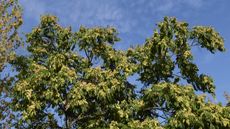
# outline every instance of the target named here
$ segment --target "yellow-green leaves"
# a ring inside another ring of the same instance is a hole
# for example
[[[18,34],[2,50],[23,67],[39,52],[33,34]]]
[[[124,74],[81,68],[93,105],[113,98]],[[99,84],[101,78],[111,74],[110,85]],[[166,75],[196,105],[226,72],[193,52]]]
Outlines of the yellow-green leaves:
[[[78,43],[80,50],[84,50],[87,57],[90,60],[96,56],[97,57],[101,57],[105,56],[104,53],[104,51],[105,53],[111,44],[112,46],[115,42],[119,41],[119,38],[117,37],[117,33],[115,29],[111,27],[103,28],[102,27],[90,28],[81,27],[79,31],[76,34],[78,41]]]
[[[143,99],[145,103],[142,110],[147,109],[153,109],[151,110],[157,109],[158,111],[156,116],[161,116],[166,117],[165,119],[167,124],[164,126],[167,128],[211,128],[211,126],[218,128],[230,128],[229,121],[229,108],[224,107],[205,101],[205,97],[202,95],[196,95],[192,87],[190,86],[181,86],[173,84],[161,83],[162,84],[153,85],[150,89],[146,89],[144,92]],[[171,114],[171,117],[168,117],[164,114]]]
[[[71,27],[64,28],[58,24],[58,19],[54,16],[47,15],[41,18],[41,23],[31,33],[27,34],[27,41],[29,44],[27,48],[30,55],[17,57],[12,63],[18,72],[13,85],[12,102],[11,106],[13,111],[19,113],[17,123],[15,127],[38,128],[71,128],[88,129],[92,128],[129,129],[157,129],[170,128],[184,129],[215,128],[226,129],[230,127],[230,111],[229,107],[225,107],[206,101],[206,94],[201,95],[197,95],[195,91],[197,90],[214,94],[215,87],[212,78],[203,74],[199,74],[199,69],[193,62],[193,57],[191,52],[192,42],[204,44],[207,49],[222,50],[221,40],[217,33],[212,30],[197,27],[190,29],[187,23],[178,21],[174,18],[170,18],[166,17],[163,22],[160,22],[152,37],[146,40],[145,44],[125,50],[117,50],[113,47],[114,43],[118,41],[117,32],[114,28],[108,27],[102,27],[88,28],[82,27],[76,32],[72,32]],[[140,85],[131,83],[130,78],[138,79],[146,86],[141,87]],[[211,41],[208,41],[206,35],[212,36]],[[65,121],[60,125],[59,120]],[[187,82],[187,84],[181,84]]]
[[[140,79],[143,83],[147,85],[154,84],[161,82],[178,82],[182,80],[192,84],[195,90],[212,93],[214,96],[214,91],[215,87],[213,83],[212,78],[206,75],[202,74],[198,74],[199,70],[197,66],[193,62],[193,56],[191,52],[192,47],[197,46],[205,47],[207,49],[212,52],[219,50],[220,51],[224,51],[223,41],[222,37],[212,28],[208,27],[197,26],[190,29],[188,24],[185,22],[178,22],[175,18],[171,18],[165,17],[163,22],[158,23],[158,28],[154,32],[151,38],[147,39],[144,46],[135,48],[136,52],[132,52],[132,55],[136,63],[139,64],[138,69],[138,73],[140,73]]]
[[[18,29],[22,23],[21,9],[19,5],[17,0],[5,0],[0,2],[0,42],[0,56],[1,54],[0,63],[0,71],[2,71],[6,62],[7,64],[10,59],[10,55],[11,55],[13,51],[12,51],[16,45],[19,45],[20,39],[18,35]]]
[[[13,47],[14,43],[14,41],[18,41],[19,39],[18,35],[17,30],[22,23],[21,10],[20,6],[19,5],[17,0],[8,0],[6,1],[1,1],[0,8],[0,24],[1,44],[4,45],[4,43],[7,43],[8,47]],[[6,45],[5,47],[7,47]]]
[[[196,26],[196,28],[195,26],[191,32],[191,38],[195,40],[197,40],[197,41],[202,48],[206,48],[207,49],[211,52],[213,53],[217,51],[217,50],[222,51],[226,50],[225,49],[224,46],[224,42],[223,38],[219,35],[219,33],[215,31],[212,27],[198,26]]]
[[[150,119],[146,118],[148,119],[143,120],[145,121],[133,120],[128,123],[127,129],[129,128],[134,129],[163,129],[163,127],[161,127],[158,121],[159,120],[154,119]]]
[[[0,79],[1,77],[0,84],[0,125],[2,125],[2,128],[10,128],[5,126],[6,125],[11,122],[15,115],[13,114],[9,108],[10,104],[7,99],[9,99],[9,94],[11,94],[11,86],[13,79],[11,78],[7,75],[9,70],[7,70],[7,73],[2,74],[2,72],[7,64],[11,61],[15,59],[15,48],[17,48],[21,43],[21,39],[19,36],[18,30],[22,23],[22,19],[21,8],[18,2],[18,0],[1,0],[0,3]]]

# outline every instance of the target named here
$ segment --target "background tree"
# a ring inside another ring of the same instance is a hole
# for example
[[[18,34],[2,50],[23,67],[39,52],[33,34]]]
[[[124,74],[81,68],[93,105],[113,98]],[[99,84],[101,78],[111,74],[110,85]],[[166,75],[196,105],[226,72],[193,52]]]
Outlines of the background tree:
[[[17,0],[1,0],[0,3],[0,80],[1,78],[0,85],[0,120],[4,119],[5,117],[3,116],[8,115],[9,112],[7,103],[6,98],[8,97],[8,93],[10,89],[8,86],[9,86],[12,80],[13,79],[9,77],[8,72],[9,70],[5,72],[3,72],[4,69],[9,62],[9,61],[13,60],[13,59],[15,55],[14,50],[19,44],[20,43],[20,39],[18,33],[18,29],[22,23],[21,9],[19,5]],[[11,118],[6,118],[9,119]],[[0,123],[1,124],[2,120]]]
[[[228,102],[227,102],[226,106],[229,106],[230,108],[230,97],[229,93],[225,92],[224,95],[226,98]]]
[[[0,53],[1,57],[0,58],[0,71],[2,72],[6,64],[7,63],[8,63],[11,58],[12,54],[13,54],[12,51],[14,48],[16,43],[19,43],[20,37],[19,39],[18,33],[18,29],[22,23],[21,9],[19,5],[17,0],[1,0],[0,7]]]
[[[217,51],[224,51],[224,45],[222,37],[211,27],[197,26],[189,28],[187,23],[178,21],[174,18],[165,17],[163,21],[159,23],[153,35],[142,45],[127,49],[127,51],[117,50],[112,46],[120,39],[117,36],[117,31],[111,27],[101,27],[89,28],[81,27],[78,32],[73,32],[70,27],[65,28],[58,25],[56,17],[47,15],[41,18],[41,23],[30,33],[26,35],[28,45],[27,49],[31,54],[28,56],[18,56],[12,63],[19,73],[15,76],[16,80],[13,86],[13,91],[11,95],[12,100],[11,109],[19,114],[12,122],[16,128],[101,128],[109,128],[113,129],[124,128],[131,128],[136,129],[145,128],[176,128],[181,129],[188,128],[192,129],[205,128],[215,128],[226,129],[230,128],[230,108],[207,101],[205,95],[208,94],[215,96],[215,88],[212,78],[204,74],[199,74],[199,69],[193,61],[193,57],[191,53],[191,48],[196,46],[204,48],[213,53]],[[138,79],[144,84],[140,91],[137,90],[137,86],[127,79],[135,74],[139,75]],[[195,91],[202,91],[204,95],[197,95]]]

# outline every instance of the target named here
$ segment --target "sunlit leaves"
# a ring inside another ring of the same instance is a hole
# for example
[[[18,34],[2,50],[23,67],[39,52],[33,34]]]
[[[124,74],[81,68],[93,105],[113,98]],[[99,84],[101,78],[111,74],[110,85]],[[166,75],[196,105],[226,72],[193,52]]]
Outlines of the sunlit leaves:
[[[191,33],[191,37],[192,39],[196,39],[198,43],[199,43],[201,47],[208,49],[209,51],[213,53],[217,51],[217,50],[222,51],[224,51],[225,50],[223,42],[223,38],[219,35],[219,33],[215,31],[212,27],[197,26],[195,27],[194,27]]]
[[[0,3],[0,72],[2,72],[6,66],[10,61],[14,60],[15,56],[15,51],[14,53],[15,48],[19,46],[21,44],[21,40],[18,33],[18,30],[22,23],[22,19],[21,8],[18,2],[18,0],[1,0]],[[5,123],[2,127],[2,128],[6,128],[5,125],[6,125],[12,121],[13,118],[14,120],[14,115],[9,108],[9,95],[11,93],[11,89],[10,85],[12,84],[13,79],[9,77],[7,72],[5,72],[5,75],[1,73],[0,78],[1,78],[0,87],[0,121],[1,119],[0,124]]]
[[[91,28],[81,27],[77,32],[73,32],[70,27],[63,27],[58,24],[58,19],[54,16],[47,15],[41,17],[41,23],[31,33],[27,34],[28,51],[30,52],[30,56],[19,56],[11,63],[19,73],[15,77],[16,80],[13,85],[12,104],[12,110],[19,113],[19,118],[22,118],[18,122],[17,127],[56,128],[104,128],[117,129],[121,128],[128,129],[152,129],[175,128],[181,129],[188,128],[230,128],[229,119],[229,108],[218,105],[206,100],[206,93],[210,93],[214,94],[215,87],[212,78],[204,74],[200,74],[198,67],[193,61],[193,56],[191,50],[193,46],[201,46],[213,51],[222,50],[223,46],[223,39],[213,30],[208,30],[202,27],[195,27],[191,30],[186,22],[180,22],[173,18],[166,17],[163,21],[158,24],[156,29],[151,37],[147,39],[144,45],[140,45],[127,50],[117,50],[112,46],[119,40],[116,29],[112,27],[99,27]],[[132,84],[128,79],[137,75],[139,80],[145,85],[140,91],[136,91],[136,84]],[[203,91],[204,95],[197,95],[195,91]],[[206,34],[210,35],[212,40],[208,41]],[[58,120],[66,121],[62,124],[58,124]]]
[[[19,5],[17,0],[4,0],[0,2],[0,56],[1,54],[0,63],[0,69],[2,72],[3,67],[11,58],[12,51],[16,44],[18,45],[20,40],[19,36],[18,35],[18,29],[22,23],[21,9]]]
[[[174,18],[170,18],[166,17],[163,22],[158,23],[158,28],[155,30],[153,36],[147,39],[143,47],[136,48],[136,52],[131,55],[135,57],[137,63],[140,63],[138,72],[140,73],[140,80],[144,83],[148,85],[157,83],[165,81],[168,82],[172,82],[179,77],[179,79],[184,80],[192,84],[195,90],[199,90],[205,92],[214,93],[215,86],[214,85],[211,78],[203,74],[199,75],[199,70],[197,66],[193,62],[193,58],[191,50],[193,46],[199,46],[204,47],[213,53],[213,52],[218,50],[223,51],[224,50],[223,41],[222,37],[213,29],[211,28],[199,26],[193,28],[192,30],[186,22],[179,22]],[[177,73],[174,71],[179,71]]]

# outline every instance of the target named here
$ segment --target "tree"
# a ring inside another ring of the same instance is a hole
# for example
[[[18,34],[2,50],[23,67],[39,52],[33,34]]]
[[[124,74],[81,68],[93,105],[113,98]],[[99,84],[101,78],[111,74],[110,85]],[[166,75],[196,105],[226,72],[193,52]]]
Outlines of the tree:
[[[2,0],[0,3],[0,49],[1,47],[0,52],[1,57],[0,60],[0,71],[1,73],[4,68],[5,64],[12,58],[12,51],[15,46],[15,43],[18,43],[20,39],[18,35],[18,29],[22,23],[21,9],[19,5],[17,0]]]
[[[20,39],[18,33],[18,29],[22,23],[21,9],[19,5],[17,0],[1,0],[0,3],[0,80],[0,120],[2,120],[6,117],[3,117],[9,113],[8,106],[6,99],[10,90],[9,86],[11,85],[10,83],[12,82],[12,78],[10,78],[7,72],[3,72],[5,68],[9,62],[10,61],[14,59],[15,55],[14,49],[20,44]],[[1,121],[0,124],[1,126]]]
[[[192,129],[205,128],[226,129],[230,128],[230,108],[207,101],[206,96],[208,94],[215,96],[215,87],[211,77],[204,74],[199,74],[199,70],[197,66],[193,61],[193,57],[191,51],[191,47],[199,47],[204,48],[212,53],[225,50],[222,37],[211,27],[197,26],[190,28],[187,23],[178,21],[174,18],[165,17],[163,21],[159,23],[152,37],[148,38],[144,44],[129,49],[125,51],[114,48],[113,45],[120,40],[117,35],[116,29],[111,27],[98,27],[92,28],[80,27],[79,31],[73,32],[70,27],[65,28],[59,25],[56,16],[45,15],[41,19],[41,23],[30,33],[26,35],[27,39],[29,56],[19,56],[11,63],[18,72],[18,74],[13,85],[11,109],[18,114],[12,124],[15,128],[77,128],[81,129],[88,128],[107,128],[116,129],[120,128],[147,129],[155,129],[169,128],[183,129],[188,128]],[[136,90],[138,86],[127,79],[134,75],[138,75],[138,79],[144,84],[140,91]],[[205,94],[197,95],[195,91],[201,91]]]
[[[230,107],[230,95],[226,92],[225,91],[224,95],[226,98],[228,102],[226,105]]]

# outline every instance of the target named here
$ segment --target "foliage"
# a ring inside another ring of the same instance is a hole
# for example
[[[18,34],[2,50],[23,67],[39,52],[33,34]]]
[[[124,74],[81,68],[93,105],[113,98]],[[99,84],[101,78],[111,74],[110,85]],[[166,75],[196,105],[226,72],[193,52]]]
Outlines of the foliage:
[[[226,91],[224,94],[225,98],[226,96],[227,102],[228,100],[227,106],[230,106],[230,96]]]
[[[2,0],[0,4],[0,56],[1,54],[0,63],[0,72],[4,69],[5,63],[7,63],[12,57],[12,49],[14,48],[14,44],[15,42],[19,42],[20,39],[17,31],[19,27],[22,23],[21,10],[17,0]]]
[[[10,111],[8,108],[8,101],[5,100],[8,96],[8,92],[10,92],[9,89],[10,91],[9,85],[11,85],[12,78],[9,77],[8,73],[4,71],[6,67],[9,62],[10,61],[14,59],[15,55],[14,49],[20,44],[20,39],[18,33],[18,29],[22,23],[21,9],[19,5],[17,0],[1,0],[0,3],[0,80],[1,78],[0,85],[0,120],[2,120],[4,115],[8,115]],[[10,120],[10,117],[6,119]]]
[[[197,66],[193,61],[191,50],[194,46],[204,48],[213,53],[217,51],[224,51],[224,46],[222,37],[211,27],[197,26],[190,28],[187,23],[178,21],[174,18],[165,17],[163,21],[159,23],[152,37],[148,38],[143,45],[130,48],[126,51],[121,50],[117,50],[112,46],[120,40],[116,29],[111,27],[98,27],[92,28],[80,27],[79,31],[73,32],[71,27],[63,27],[59,25],[55,16],[46,15],[41,18],[41,23],[30,33],[26,35],[27,39],[29,56],[19,56],[11,63],[19,73],[15,76],[16,80],[13,85],[11,109],[18,114],[11,123],[15,128],[77,128],[81,129],[88,128],[107,128],[116,129],[120,128],[147,129],[154,129],[173,128],[180,129],[189,128],[193,129],[206,128],[224,129],[230,128],[230,109],[220,104],[215,104],[207,100],[205,95],[210,93],[214,96],[215,87],[211,77],[204,74],[199,74],[199,70]],[[138,75],[138,80],[145,84],[140,91],[135,90],[139,87],[128,80],[135,75]],[[201,91],[205,94],[197,95],[195,91]]]

